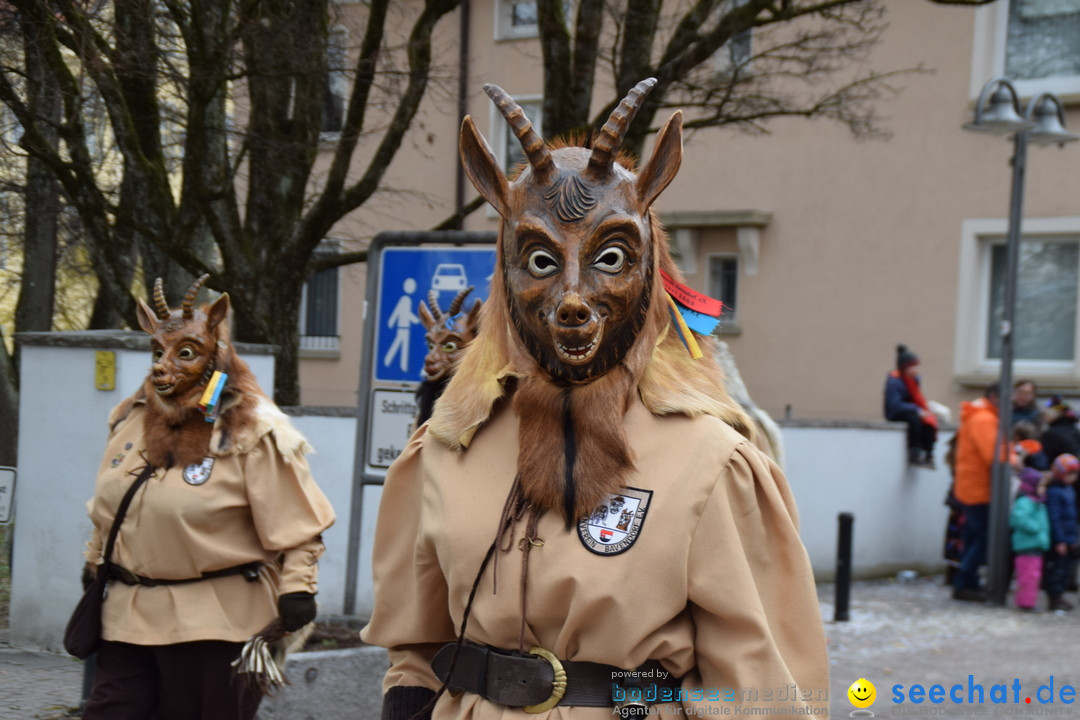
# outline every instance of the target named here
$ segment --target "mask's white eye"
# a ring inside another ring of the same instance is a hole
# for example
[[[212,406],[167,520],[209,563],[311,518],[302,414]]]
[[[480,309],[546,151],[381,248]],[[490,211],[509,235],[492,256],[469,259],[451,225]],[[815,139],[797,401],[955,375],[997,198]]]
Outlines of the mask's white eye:
[[[593,263],[594,267],[604,272],[613,273],[619,272],[623,268],[626,259],[625,252],[620,247],[609,247],[601,252],[601,253]]]
[[[447,353],[451,353],[455,352],[458,348],[457,343],[451,341],[443,344],[442,347],[443,351]]]
[[[153,351],[152,358],[155,363],[161,360],[164,354],[162,349],[158,348]]]
[[[178,352],[178,357],[183,360],[190,360],[196,358],[196,353],[192,348],[188,347],[184,347]]]
[[[558,264],[555,258],[548,252],[544,250],[538,249],[529,254],[528,261],[528,268],[531,274],[538,278],[547,276],[555,272],[558,268]]]
[[[427,341],[427,348],[429,352],[433,350],[434,350],[435,346],[433,342],[429,341]]]

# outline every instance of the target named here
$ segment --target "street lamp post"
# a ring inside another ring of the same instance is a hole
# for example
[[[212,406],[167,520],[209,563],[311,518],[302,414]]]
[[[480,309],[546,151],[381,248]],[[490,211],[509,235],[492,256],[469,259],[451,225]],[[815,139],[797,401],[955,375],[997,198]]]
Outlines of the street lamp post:
[[[1010,545],[1009,520],[1011,422],[1015,313],[1027,151],[1029,142],[1041,145],[1057,144],[1061,146],[1080,137],[1065,131],[1063,106],[1057,96],[1050,93],[1041,93],[1030,100],[1021,117],[1017,90],[1007,78],[997,76],[985,85],[976,104],[974,121],[965,125],[965,129],[1012,137],[1014,145],[1009,221],[1006,251],[1006,265],[1002,320],[1000,326],[1000,364],[998,450],[995,454],[991,482],[987,561],[989,572],[988,600],[995,605],[1004,605],[1008,590]]]

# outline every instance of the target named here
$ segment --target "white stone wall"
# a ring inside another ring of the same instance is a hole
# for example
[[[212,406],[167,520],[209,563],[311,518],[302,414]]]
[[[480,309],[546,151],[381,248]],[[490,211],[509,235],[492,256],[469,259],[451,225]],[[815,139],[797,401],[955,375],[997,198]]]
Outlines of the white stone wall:
[[[836,565],[838,514],[847,511],[855,516],[853,535],[853,574],[857,577],[884,574],[907,568],[925,571],[943,567],[942,553],[948,508],[943,504],[952,479],[943,461],[944,445],[950,434],[943,432],[936,452],[938,468],[933,471],[907,465],[904,425],[897,424],[889,427],[783,427],[786,457],[785,468],[799,510],[801,534],[818,580],[832,579]]]

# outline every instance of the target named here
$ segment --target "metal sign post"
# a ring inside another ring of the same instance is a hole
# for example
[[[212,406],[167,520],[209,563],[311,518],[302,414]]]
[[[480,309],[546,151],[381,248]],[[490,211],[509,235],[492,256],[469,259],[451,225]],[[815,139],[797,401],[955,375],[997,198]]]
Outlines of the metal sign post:
[[[405,449],[416,410],[415,393],[421,381],[426,348],[425,330],[418,316],[418,306],[434,291],[441,306],[445,307],[460,290],[473,286],[465,305],[486,299],[494,270],[496,233],[446,231],[442,232],[386,232],[376,235],[369,249],[358,404],[352,499],[350,509],[344,614],[355,614],[359,567],[364,488],[369,485],[382,485],[391,462]]]

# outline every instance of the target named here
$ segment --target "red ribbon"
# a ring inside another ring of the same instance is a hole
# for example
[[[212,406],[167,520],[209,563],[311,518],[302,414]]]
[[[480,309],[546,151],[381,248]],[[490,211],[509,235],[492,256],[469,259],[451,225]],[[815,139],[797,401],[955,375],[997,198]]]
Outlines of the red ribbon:
[[[661,270],[662,279],[665,290],[677,301],[688,309],[714,317],[722,315],[722,302],[702,294],[676,281]]]

